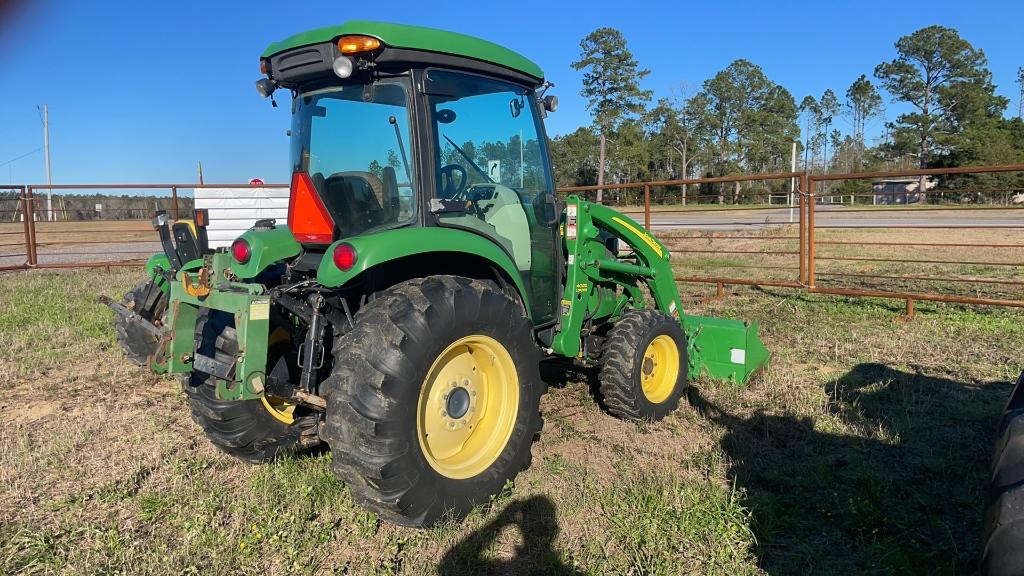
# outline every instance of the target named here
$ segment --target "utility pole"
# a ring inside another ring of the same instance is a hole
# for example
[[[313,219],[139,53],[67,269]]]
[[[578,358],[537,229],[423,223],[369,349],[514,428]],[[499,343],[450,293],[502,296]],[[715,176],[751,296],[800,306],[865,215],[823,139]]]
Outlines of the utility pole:
[[[48,188],[47,189],[47,220],[50,221],[54,220],[54,214],[52,206],[52,189],[48,186],[52,186],[49,139],[48,120],[48,105],[44,104],[43,107],[44,146],[45,166],[46,176]]]

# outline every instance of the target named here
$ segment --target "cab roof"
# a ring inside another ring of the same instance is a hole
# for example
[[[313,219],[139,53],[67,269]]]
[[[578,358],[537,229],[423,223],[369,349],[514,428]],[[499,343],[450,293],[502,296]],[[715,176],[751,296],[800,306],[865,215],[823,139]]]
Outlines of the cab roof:
[[[470,58],[503,66],[539,80],[543,80],[543,72],[537,64],[518,53],[491,42],[467,35],[430,28],[389,23],[359,20],[351,20],[339,25],[325,27],[299,33],[269,45],[260,58],[267,58],[284,51],[299,47],[328,42],[340,36],[354,34],[377,37],[385,46],[434,52]]]

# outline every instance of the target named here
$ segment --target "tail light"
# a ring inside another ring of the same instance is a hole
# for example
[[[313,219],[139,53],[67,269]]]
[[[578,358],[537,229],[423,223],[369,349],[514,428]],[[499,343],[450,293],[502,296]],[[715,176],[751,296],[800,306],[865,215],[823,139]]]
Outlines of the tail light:
[[[251,259],[251,248],[249,244],[246,240],[239,238],[232,243],[230,248],[232,256],[235,260],[241,264],[245,264]]]
[[[341,271],[345,272],[349,270],[355,265],[357,258],[357,253],[354,247],[348,244],[343,243],[335,247],[332,256],[333,262]]]
[[[321,244],[329,244],[333,240],[335,224],[333,219],[320,198],[308,174],[304,172],[295,172],[292,179],[288,213],[288,226],[294,236],[300,243]]]

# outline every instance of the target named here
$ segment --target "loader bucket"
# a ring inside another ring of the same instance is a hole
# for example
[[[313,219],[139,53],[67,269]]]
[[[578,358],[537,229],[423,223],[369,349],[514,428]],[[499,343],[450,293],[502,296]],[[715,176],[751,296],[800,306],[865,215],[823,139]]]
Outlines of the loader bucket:
[[[705,373],[710,379],[725,381],[742,387],[761,369],[767,365],[770,355],[758,336],[758,323],[718,318],[684,315],[682,321],[688,342],[689,377],[692,381]]]

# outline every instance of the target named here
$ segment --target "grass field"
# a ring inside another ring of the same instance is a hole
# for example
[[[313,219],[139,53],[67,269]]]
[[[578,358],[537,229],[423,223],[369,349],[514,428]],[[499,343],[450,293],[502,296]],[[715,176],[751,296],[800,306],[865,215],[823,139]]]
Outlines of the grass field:
[[[333,479],[327,453],[298,456],[260,467],[242,464],[214,451],[193,425],[177,383],[128,365],[117,350],[110,328],[111,313],[94,301],[99,294],[117,296],[137,281],[138,271],[13,273],[0,276],[0,510],[0,573],[50,574],[477,574],[882,574],[971,572],[977,556],[983,488],[995,422],[1021,364],[1024,313],[1012,310],[921,304],[914,322],[899,322],[900,303],[807,296],[763,290],[741,290],[721,302],[697,303],[702,287],[682,286],[692,311],[759,320],[774,363],[745,391],[698,381],[679,410],[661,423],[639,426],[618,421],[600,411],[580,377],[555,385],[542,402],[546,426],[533,451],[533,465],[491,503],[461,523],[420,531],[393,527],[353,506],[346,487]]]

